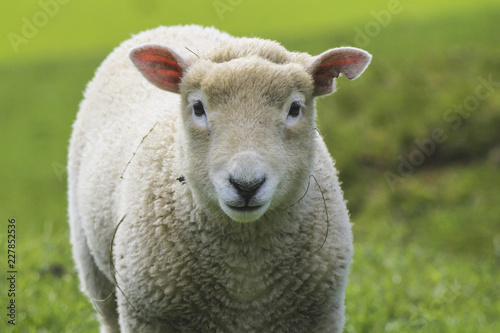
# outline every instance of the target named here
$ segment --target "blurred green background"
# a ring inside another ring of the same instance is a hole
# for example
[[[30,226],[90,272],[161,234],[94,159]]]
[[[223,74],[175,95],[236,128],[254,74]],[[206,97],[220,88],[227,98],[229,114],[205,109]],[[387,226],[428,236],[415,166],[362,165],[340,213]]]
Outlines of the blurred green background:
[[[356,252],[346,297],[347,313],[346,332],[500,332],[500,21],[500,3],[496,0],[469,1],[461,0],[316,1],[209,0],[205,1],[130,0],[94,1],[59,0],[17,1],[5,0],[0,5],[0,121],[1,140],[0,177],[0,247],[3,254],[0,265],[0,332],[98,332],[96,316],[91,303],[79,292],[68,238],[65,165],[70,132],[85,86],[102,60],[115,46],[135,33],[157,26],[194,23],[213,26],[238,36],[255,36],[278,40],[289,49],[317,54],[335,46],[348,45],[364,48],[374,55],[373,63],[357,81],[339,78],[337,94],[318,100],[318,126],[337,163],[354,226]],[[7,325],[7,226],[9,218],[16,218],[16,312],[16,326]]]

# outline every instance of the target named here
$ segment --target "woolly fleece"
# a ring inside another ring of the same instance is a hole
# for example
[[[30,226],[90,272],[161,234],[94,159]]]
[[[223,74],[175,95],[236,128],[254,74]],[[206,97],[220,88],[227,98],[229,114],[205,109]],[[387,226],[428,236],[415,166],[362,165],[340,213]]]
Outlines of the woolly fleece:
[[[355,70],[347,64],[335,74],[328,68],[326,79],[320,58],[287,51],[277,43],[259,39],[236,38],[215,29],[196,26],[161,27],[138,34],[115,49],[101,65],[86,90],[73,129],[69,152],[69,212],[73,252],[83,290],[98,308],[102,332],[341,332],[344,325],[344,293],[353,251],[351,226],[333,162],[321,137],[315,129],[314,97],[332,92],[335,88],[333,78],[342,73],[354,78],[368,65],[369,58]],[[232,187],[227,184],[227,172],[232,172],[229,159],[246,178],[255,177],[256,168],[266,175],[262,192],[272,198],[262,216],[246,223],[236,222],[218,204]],[[184,71],[178,94],[160,89],[147,80],[129,59],[129,50],[154,43],[167,46],[183,61]],[[206,116],[196,118],[192,111],[195,98],[203,100]],[[299,118],[286,116],[296,96],[302,104]]]

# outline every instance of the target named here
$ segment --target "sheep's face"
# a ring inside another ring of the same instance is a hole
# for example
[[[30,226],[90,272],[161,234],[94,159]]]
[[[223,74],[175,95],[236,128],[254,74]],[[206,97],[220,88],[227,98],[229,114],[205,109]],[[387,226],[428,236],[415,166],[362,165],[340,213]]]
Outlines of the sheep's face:
[[[195,64],[183,79],[182,92],[182,118],[184,134],[184,154],[187,172],[186,177],[198,200],[215,209],[220,209],[236,222],[251,222],[257,220],[266,212],[289,207],[304,194],[313,163],[315,147],[315,116],[313,98],[313,81],[302,66],[295,63],[280,65],[255,57],[249,57],[218,64],[205,61]]]
[[[277,43],[255,39],[237,39],[215,51],[209,59],[199,59],[190,64],[171,49],[157,45],[146,45],[133,49],[130,56],[137,68],[151,83],[164,90],[182,94],[180,125],[182,165],[186,179],[198,202],[213,212],[222,212],[237,222],[253,222],[266,214],[279,213],[294,204],[306,192],[308,180],[313,168],[316,139],[314,97],[334,92],[334,79],[342,73],[351,79],[361,75],[372,57],[364,51],[353,48],[339,48],[329,50],[315,57],[303,54],[289,53]]]

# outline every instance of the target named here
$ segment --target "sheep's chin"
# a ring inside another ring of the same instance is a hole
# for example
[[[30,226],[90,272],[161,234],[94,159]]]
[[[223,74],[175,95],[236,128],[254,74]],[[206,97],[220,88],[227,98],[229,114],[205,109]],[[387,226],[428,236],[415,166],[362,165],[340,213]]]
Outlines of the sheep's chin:
[[[255,221],[259,219],[266,212],[270,205],[270,202],[265,203],[255,208],[251,209],[239,209],[226,204],[223,200],[219,200],[219,204],[223,211],[233,220],[240,223],[250,223]]]

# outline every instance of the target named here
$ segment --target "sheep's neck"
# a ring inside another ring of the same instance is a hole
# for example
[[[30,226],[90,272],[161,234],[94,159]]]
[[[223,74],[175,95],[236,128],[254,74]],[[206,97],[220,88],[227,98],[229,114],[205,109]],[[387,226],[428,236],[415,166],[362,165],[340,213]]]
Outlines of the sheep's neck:
[[[202,271],[206,274],[213,271],[213,285],[220,285],[225,292],[224,294],[234,300],[244,301],[250,301],[263,298],[270,300],[280,293],[285,286],[283,280],[290,271],[298,271],[304,263],[303,259],[304,253],[302,243],[305,241],[297,222],[292,228],[283,228],[288,224],[278,220],[273,226],[273,221],[262,221],[251,224],[241,224],[231,221],[232,225],[220,225],[222,228],[215,228],[209,223],[207,229],[199,229],[191,236],[197,238],[199,242],[193,242],[192,255],[196,257]],[[217,266],[216,272],[212,269]]]

